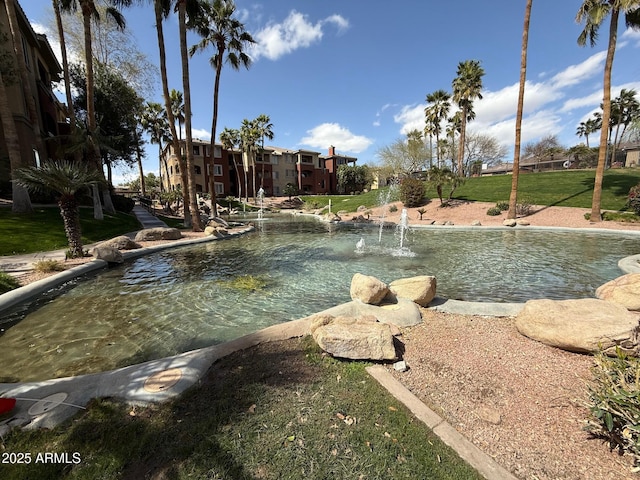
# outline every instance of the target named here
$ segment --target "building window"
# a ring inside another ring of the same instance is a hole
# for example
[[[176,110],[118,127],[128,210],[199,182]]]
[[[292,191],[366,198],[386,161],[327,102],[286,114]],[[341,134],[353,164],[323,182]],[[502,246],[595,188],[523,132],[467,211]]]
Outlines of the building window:
[[[216,182],[215,185],[215,189],[216,195],[223,195],[224,193],[224,183]]]
[[[193,153],[194,155],[198,155],[199,157],[200,153],[200,146],[193,146]]]
[[[272,174],[272,179],[277,180],[279,177],[279,172],[275,171],[273,171]]]
[[[202,170],[200,166],[199,165],[195,165],[194,168],[195,169],[195,173],[196,175],[200,175],[202,174]]]
[[[223,170],[221,165],[214,164],[214,175],[217,176],[222,176],[223,174]]]
[[[222,158],[222,150],[221,146],[218,145],[214,145],[214,157],[217,158]]]

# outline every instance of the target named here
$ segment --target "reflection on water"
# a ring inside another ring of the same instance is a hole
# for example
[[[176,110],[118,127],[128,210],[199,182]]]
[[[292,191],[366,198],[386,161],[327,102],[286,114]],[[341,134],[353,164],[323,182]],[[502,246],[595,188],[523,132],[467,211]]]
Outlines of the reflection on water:
[[[597,286],[621,274],[616,265],[619,258],[637,253],[637,235],[555,233],[523,229],[469,231],[446,229],[410,230],[402,241],[411,254],[398,256],[398,240],[392,229],[384,232],[380,243],[378,228],[337,226],[297,217],[286,223],[270,218],[254,233],[233,239],[170,250],[134,260],[124,266],[101,272],[88,280],[72,284],[65,293],[36,307],[20,306],[0,323],[0,327],[25,317],[0,337],[0,379],[32,380],[105,370],[216,344],[277,323],[299,318],[349,300],[350,278],[358,272],[377,277],[386,282],[415,275],[435,275],[438,279],[438,296],[478,301],[525,301],[532,298],[569,298],[592,296]],[[361,238],[365,249],[355,248]],[[246,289],[245,280],[255,286]]]

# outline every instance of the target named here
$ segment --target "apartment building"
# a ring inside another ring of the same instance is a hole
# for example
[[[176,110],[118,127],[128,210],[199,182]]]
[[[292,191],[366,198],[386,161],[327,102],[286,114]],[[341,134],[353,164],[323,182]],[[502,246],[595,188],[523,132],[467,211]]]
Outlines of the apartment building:
[[[58,101],[52,89],[52,83],[60,80],[62,70],[45,35],[35,33],[18,1],[14,0],[0,0],[0,32],[7,33],[6,41],[0,42],[0,49],[5,56],[11,59],[16,73],[10,82],[3,78],[7,94],[10,109],[13,114],[21,151],[22,164],[26,166],[37,165],[44,160],[57,157],[57,143],[54,137],[69,132],[69,126],[66,120],[65,106]],[[14,2],[27,73],[30,93],[35,103],[38,117],[35,122],[30,118],[24,84],[19,72],[18,62],[13,48],[6,8],[6,1]],[[4,132],[0,125],[0,189],[5,189],[11,176]],[[38,129],[40,133],[39,137],[35,134]]]
[[[209,143],[194,139],[193,145],[196,192],[210,192],[212,179],[217,197],[230,195],[234,196],[253,197],[261,187],[267,196],[283,196],[287,184],[293,184],[301,194],[330,194],[337,193],[337,170],[340,165],[356,164],[357,158],[336,154],[334,146],[329,148],[328,155],[324,156],[317,152],[309,150],[294,150],[278,147],[265,147],[264,152],[258,152],[251,157],[245,152],[224,149],[216,144],[214,160],[211,159]],[[162,172],[163,189],[170,190],[181,188],[182,182],[178,157],[174,154],[172,145],[168,145],[163,152],[163,164],[166,158],[166,168]],[[185,142],[182,140],[182,154],[184,155]]]

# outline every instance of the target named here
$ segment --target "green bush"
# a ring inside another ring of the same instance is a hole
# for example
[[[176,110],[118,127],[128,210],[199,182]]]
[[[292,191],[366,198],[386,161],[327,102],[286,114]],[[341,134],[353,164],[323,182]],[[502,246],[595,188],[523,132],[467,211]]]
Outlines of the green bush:
[[[111,196],[114,207],[117,211],[129,214],[133,210],[135,203],[133,199],[120,195],[111,194]]]
[[[532,202],[528,199],[526,198],[522,198],[516,205],[516,214],[520,216],[527,216],[531,214],[532,212],[533,206]]]
[[[0,272],[0,295],[21,286],[18,280],[12,276],[5,272]]]
[[[628,193],[627,208],[634,211],[638,215],[640,215],[640,183],[631,188]]]
[[[394,213],[398,211],[398,207],[394,204],[391,204],[388,209],[390,213]]]
[[[404,206],[409,208],[419,206],[424,203],[426,191],[426,186],[424,182],[420,180],[411,178],[407,178],[403,180],[400,189],[400,199]]]
[[[589,394],[589,401],[588,406],[592,417],[587,422],[585,429],[597,437],[607,440],[611,449],[617,449],[622,453],[633,455],[636,465],[640,465],[640,359],[627,355],[618,348],[616,357],[608,357],[602,353],[595,355],[594,382],[588,386]]]
[[[509,208],[509,202],[501,201],[496,204],[496,207],[501,211],[507,211]]]
[[[487,211],[487,215],[492,216],[497,216],[501,214],[502,212],[502,210],[497,206],[496,206],[489,208]]]

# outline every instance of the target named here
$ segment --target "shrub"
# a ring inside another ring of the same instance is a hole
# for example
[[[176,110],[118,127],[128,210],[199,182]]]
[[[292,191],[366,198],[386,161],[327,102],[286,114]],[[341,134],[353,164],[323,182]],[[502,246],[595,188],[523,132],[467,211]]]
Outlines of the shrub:
[[[394,213],[397,212],[398,208],[395,204],[391,204],[388,209],[390,213]]]
[[[637,184],[629,190],[627,204],[627,208],[632,210],[638,215],[640,215],[640,184]]]
[[[533,205],[529,199],[521,199],[516,205],[516,214],[522,216],[527,216],[531,214],[532,213]]]
[[[134,200],[125,196],[112,194],[111,196],[114,207],[117,211],[129,214],[132,211],[135,204]]]
[[[60,262],[56,260],[48,259],[44,259],[46,260],[41,260],[34,263],[34,268],[37,272],[46,273],[66,270],[65,269],[64,265]]]
[[[0,295],[21,286],[18,280],[12,276],[5,272],[0,272]]]
[[[501,211],[507,211],[509,208],[509,202],[507,202],[501,201],[496,204],[496,207]]]
[[[628,356],[618,348],[616,357],[608,357],[602,353],[598,353],[595,357],[594,378],[593,384],[589,385],[589,401],[588,406],[592,417],[587,422],[585,429],[597,437],[606,439],[611,449],[618,449],[622,453],[628,453],[634,456],[636,465],[640,464],[640,359]]]
[[[411,178],[407,178],[403,180],[400,189],[400,199],[405,207],[415,207],[424,203],[426,189],[423,181]]]
[[[422,208],[418,208],[420,209],[417,209],[417,213],[418,212],[420,216],[420,220],[422,220],[424,213],[426,213],[426,209]]]
[[[497,216],[501,214],[502,212],[502,210],[497,206],[496,206],[489,208],[487,211],[487,215],[492,216]]]

